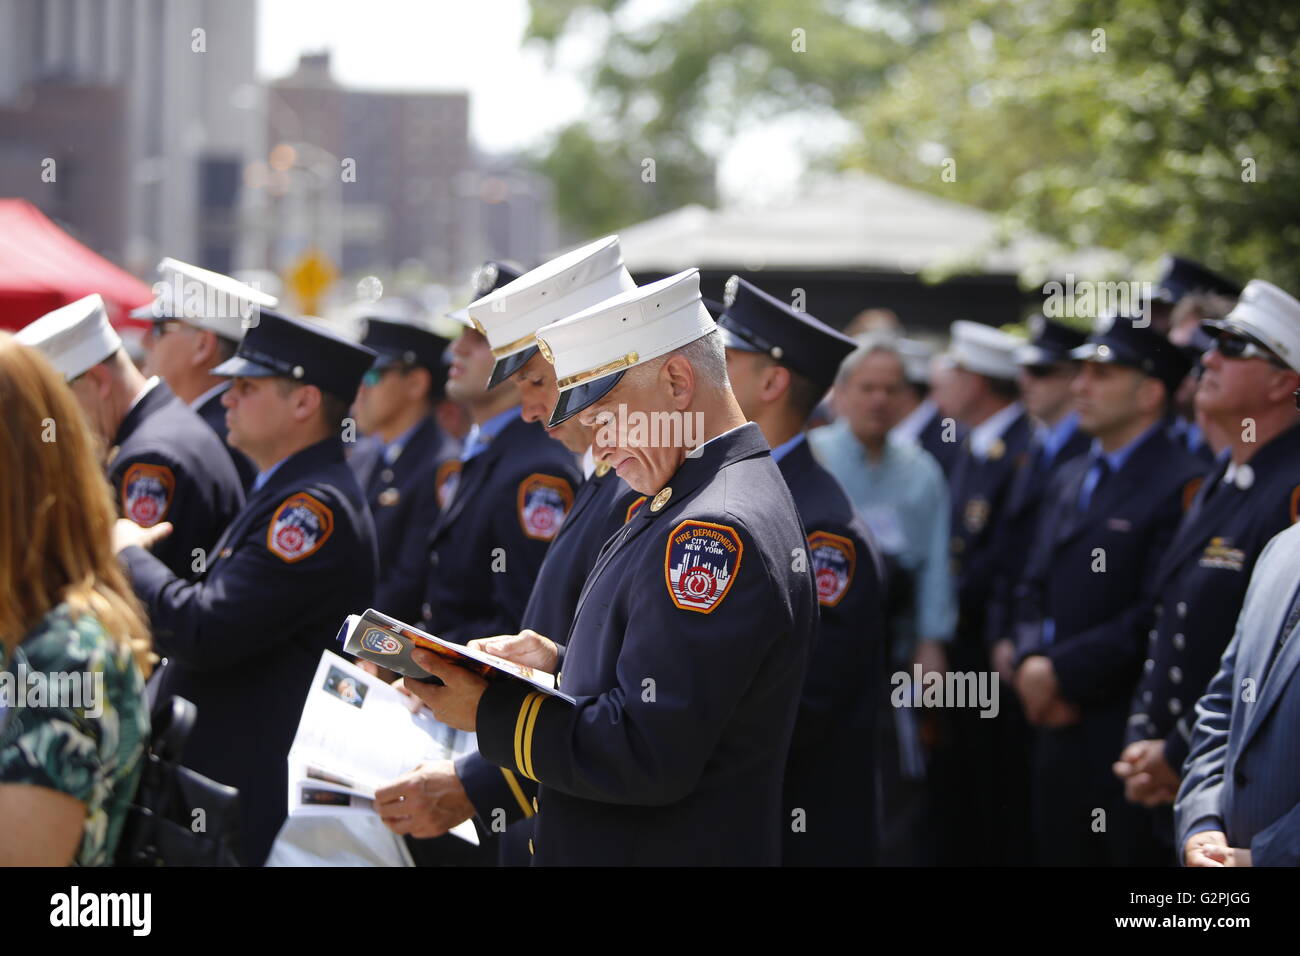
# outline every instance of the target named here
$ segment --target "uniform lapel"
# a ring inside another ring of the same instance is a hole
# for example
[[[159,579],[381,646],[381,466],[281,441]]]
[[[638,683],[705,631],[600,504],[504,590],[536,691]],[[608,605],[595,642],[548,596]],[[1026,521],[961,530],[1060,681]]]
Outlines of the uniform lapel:
[[[598,497],[604,482],[617,479],[616,475],[611,471],[598,478],[594,473],[581,484],[576,493],[573,505],[561,525],[553,541],[552,546],[564,536],[566,530],[574,525],[575,519],[589,507],[592,501]]]
[[[1228,464],[1225,460],[1203,482],[1179,527],[1159,566],[1154,584],[1157,589],[1178,569],[1189,555],[1205,544],[1206,536],[1217,526],[1227,522],[1235,511],[1246,501],[1245,496],[1236,493],[1236,489],[1218,486]],[[1208,502],[1211,492],[1217,497],[1212,507]],[[1230,501],[1219,500],[1225,496],[1230,496]]]
[[[524,423],[521,418],[516,417],[480,452],[462,465],[457,485],[450,504],[440,514],[430,534],[431,543],[439,537],[445,529],[450,527],[476,492],[484,486],[500,458],[508,449],[517,426]]]
[[[1278,635],[1276,631],[1252,664],[1253,673],[1259,675],[1263,682],[1257,689],[1258,702],[1251,712],[1247,726],[1243,734],[1239,751],[1243,751],[1287,688],[1291,675],[1300,659],[1300,623],[1296,623],[1267,674],[1263,671],[1268,665]],[[1279,631],[1292,607],[1289,603],[1284,606],[1279,625]]]

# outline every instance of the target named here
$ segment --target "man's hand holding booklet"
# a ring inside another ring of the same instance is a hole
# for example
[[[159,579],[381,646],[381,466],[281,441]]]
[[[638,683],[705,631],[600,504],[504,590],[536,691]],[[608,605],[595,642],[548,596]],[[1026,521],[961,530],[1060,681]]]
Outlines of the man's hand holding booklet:
[[[443,640],[409,624],[390,617],[374,609],[369,609],[360,615],[350,615],[339,632],[339,641],[347,653],[416,680],[439,684],[444,682],[427,668],[420,666],[415,655],[422,650],[465,670],[488,682],[503,680],[523,681],[538,691],[576,704],[575,699],[557,690],[553,674],[525,663],[518,663],[487,652],[480,647],[462,645]],[[541,664],[544,660],[554,667],[554,644],[536,635],[521,641],[504,638],[492,639],[520,645],[518,657]],[[490,643],[477,641],[473,644]]]

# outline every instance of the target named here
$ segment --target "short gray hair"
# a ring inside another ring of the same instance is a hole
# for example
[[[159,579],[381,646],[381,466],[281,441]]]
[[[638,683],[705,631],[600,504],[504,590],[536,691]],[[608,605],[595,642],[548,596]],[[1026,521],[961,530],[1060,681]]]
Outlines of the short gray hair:
[[[655,359],[629,369],[624,378],[625,382],[630,381],[639,387],[655,375],[666,361],[674,355],[680,355],[690,363],[695,372],[697,383],[701,383],[703,390],[721,390],[730,388],[727,370],[725,350],[720,333],[715,329],[707,334]]]
[[[869,355],[882,352],[894,356],[898,361],[906,380],[906,369],[904,360],[896,338],[892,335],[875,332],[855,336],[859,346],[843,360],[837,372],[834,385],[841,387]]]

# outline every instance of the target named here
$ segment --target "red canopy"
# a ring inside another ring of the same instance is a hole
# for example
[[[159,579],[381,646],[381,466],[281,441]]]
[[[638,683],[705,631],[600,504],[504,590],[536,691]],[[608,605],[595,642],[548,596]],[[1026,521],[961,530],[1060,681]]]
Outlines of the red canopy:
[[[114,326],[147,326],[147,322],[129,319],[128,311],[152,301],[151,287],[91,250],[63,231],[30,202],[19,199],[0,199],[0,328],[18,329],[44,314],[92,293],[99,293],[103,298]]]

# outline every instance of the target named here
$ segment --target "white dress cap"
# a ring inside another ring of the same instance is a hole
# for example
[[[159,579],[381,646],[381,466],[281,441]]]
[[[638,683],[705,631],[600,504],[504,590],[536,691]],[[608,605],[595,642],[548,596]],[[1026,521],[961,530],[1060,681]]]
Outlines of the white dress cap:
[[[92,294],[53,311],[27,325],[15,335],[16,341],[39,350],[69,382],[114,354],[122,345],[122,341],[109,322],[103,299],[99,294]]]
[[[678,349],[718,329],[700,297],[698,270],[693,268],[647,285],[619,294],[584,311],[538,330],[536,336],[541,353],[554,365],[561,395],[551,425],[555,425],[608,392],[626,370]],[[577,395],[566,394],[577,389]]]
[[[931,376],[930,366],[935,350],[926,343],[916,339],[900,338],[895,343],[904,367],[905,377],[908,383],[929,385]]]
[[[471,303],[467,308],[470,321],[487,339],[496,362],[488,386],[494,387],[528,362],[537,351],[535,335],[538,329],[581,312],[618,294],[636,289],[635,283],[624,266],[618,236],[610,236],[580,247],[543,264]]]
[[[163,258],[156,267],[161,279],[153,285],[155,301],[131,313],[134,318],[159,319],[172,318],[184,320],[197,327],[211,331],[231,341],[241,342],[249,322],[258,308],[275,308],[279,302],[275,297],[231,277],[171,258]]]
[[[951,341],[948,356],[954,364],[969,371],[995,378],[1013,380],[1018,376],[1017,350],[1025,344],[1023,340],[987,325],[959,319],[951,324]]]
[[[1272,283],[1254,278],[1247,284],[1234,308],[1223,320],[1212,324],[1222,328],[1239,331],[1256,340],[1288,364],[1293,370],[1300,371],[1300,301]]]

